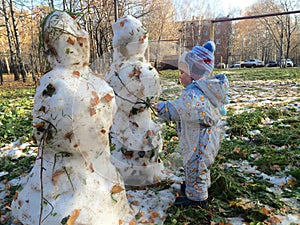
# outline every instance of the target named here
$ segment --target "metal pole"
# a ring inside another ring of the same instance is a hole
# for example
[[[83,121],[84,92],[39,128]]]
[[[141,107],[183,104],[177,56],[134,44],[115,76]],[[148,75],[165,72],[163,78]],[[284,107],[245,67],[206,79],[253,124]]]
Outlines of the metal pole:
[[[114,9],[115,23],[117,21],[118,17],[118,0],[114,0]]]
[[[214,41],[214,23],[215,22],[211,21],[210,28],[210,41]]]
[[[211,23],[223,22],[230,21],[239,20],[250,19],[266,17],[277,16],[282,15],[293,14],[300,13],[300,10],[295,10],[297,11],[292,11],[282,12],[267,14],[257,15],[241,17],[231,18],[222,18],[214,20],[211,20]]]
[[[183,32],[180,28],[179,31],[179,35],[180,33],[179,38],[179,43],[178,60],[180,56],[181,56],[182,52],[182,32]],[[178,71],[177,83],[180,84],[180,75],[181,73],[179,69],[179,65],[177,63]]]

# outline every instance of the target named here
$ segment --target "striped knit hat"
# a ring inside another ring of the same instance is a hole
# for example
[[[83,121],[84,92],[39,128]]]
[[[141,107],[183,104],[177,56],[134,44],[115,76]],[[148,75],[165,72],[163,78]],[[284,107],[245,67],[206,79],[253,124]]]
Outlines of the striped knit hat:
[[[214,42],[210,41],[208,41],[202,46],[194,46],[191,51],[185,52],[183,53],[179,59],[179,69],[185,72],[190,75],[193,80],[197,80],[202,79],[207,77],[212,73],[214,66],[214,56],[215,46]]]

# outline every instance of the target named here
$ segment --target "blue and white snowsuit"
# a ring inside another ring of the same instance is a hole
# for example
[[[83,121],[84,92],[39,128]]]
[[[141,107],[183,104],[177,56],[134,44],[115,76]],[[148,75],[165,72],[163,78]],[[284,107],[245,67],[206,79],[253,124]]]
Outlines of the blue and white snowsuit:
[[[208,189],[211,183],[210,178],[210,169],[220,148],[221,128],[221,116],[226,114],[224,106],[228,101],[228,81],[225,75],[219,74],[210,78],[194,81],[185,88],[178,100],[166,101],[157,103],[158,117],[166,121],[178,121],[177,127],[180,147],[182,151],[183,161],[185,168],[185,174],[186,188],[185,193],[188,198],[194,201],[202,201],[208,199]]]

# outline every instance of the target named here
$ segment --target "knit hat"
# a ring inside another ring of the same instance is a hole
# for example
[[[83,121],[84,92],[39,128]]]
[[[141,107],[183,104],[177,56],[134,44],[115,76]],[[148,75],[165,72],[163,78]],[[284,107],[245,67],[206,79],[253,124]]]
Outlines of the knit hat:
[[[208,41],[202,46],[194,46],[191,51],[185,52],[184,52],[179,59],[179,61],[178,65],[179,69],[185,72],[190,75],[193,80],[197,80],[208,77],[212,72],[214,67],[214,57],[215,45],[213,41]]]

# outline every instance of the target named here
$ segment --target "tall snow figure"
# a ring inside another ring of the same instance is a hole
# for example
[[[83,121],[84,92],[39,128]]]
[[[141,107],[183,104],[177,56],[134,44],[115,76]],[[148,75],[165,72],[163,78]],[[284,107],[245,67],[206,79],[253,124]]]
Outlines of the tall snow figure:
[[[162,175],[163,166],[160,161],[158,153],[162,150],[162,140],[160,134],[160,126],[152,121],[150,105],[156,100],[160,93],[160,80],[157,72],[145,58],[144,55],[148,45],[148,36],[140,21],[130,15],[119,19],[112,27],[114,33],[113,42],[114,54],[110,72],[106,74],[105,79],[113,88],[116,95],[116,99],[118,108],[112,128],[112,141],[116,148],[112,153],[111,159],[113,163],[120,171],[127,185],[143,185],[155,183]]]
[[[129,214],[129,208],[123,184],[115,167],[111,164],[108,133],[113,121],[113,117],[116,111],[115,96],[112,89],[103,79],[96,77],[89,68],[89,36],[70,15],[64,12],[55,11],[46,18],[43,29],[43,36],[52,70],[41,77],[40,84],[36,90],[34,106],[32,113],[33,119],[34,133],[39,146],[39,154],[32,170],[25,180],[23,189],[17,193],[12,203],[13,216],[25,225],[81,224],[126,224],[126,219]]]

